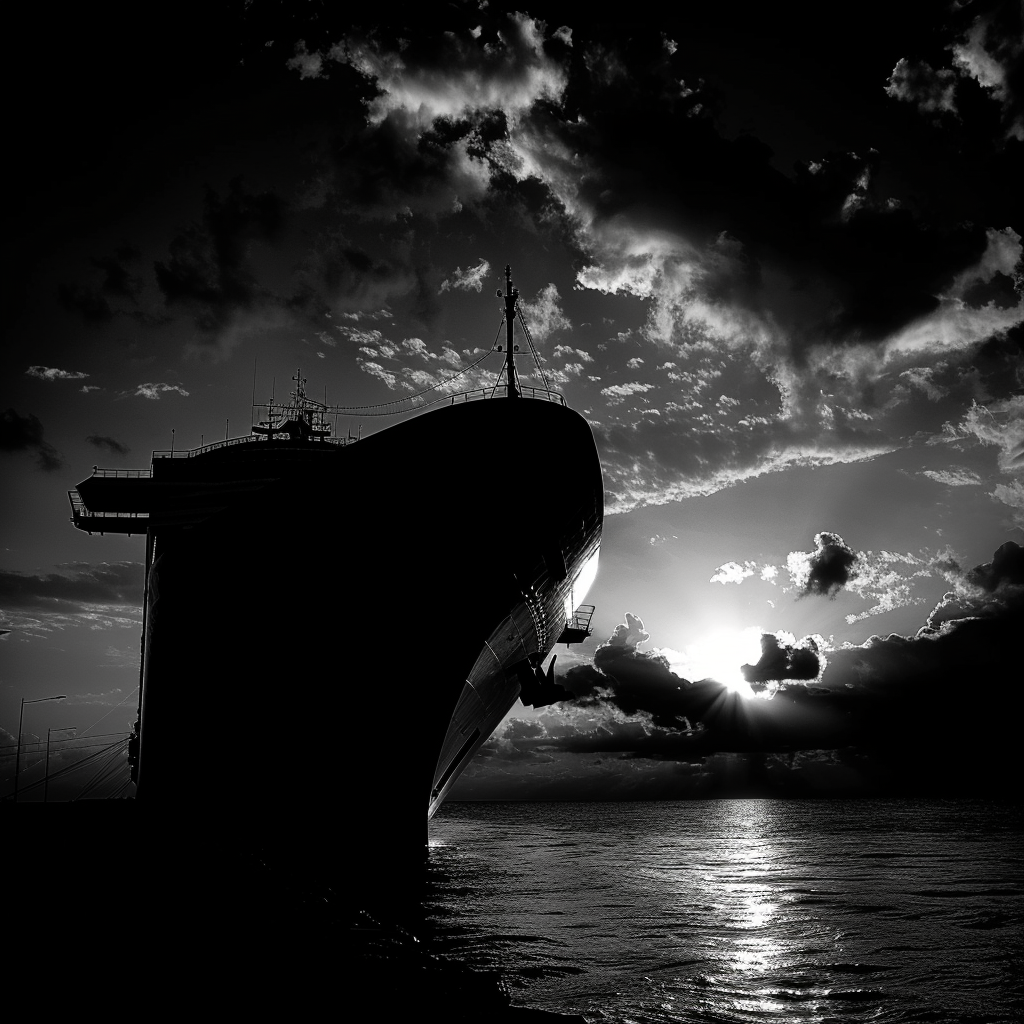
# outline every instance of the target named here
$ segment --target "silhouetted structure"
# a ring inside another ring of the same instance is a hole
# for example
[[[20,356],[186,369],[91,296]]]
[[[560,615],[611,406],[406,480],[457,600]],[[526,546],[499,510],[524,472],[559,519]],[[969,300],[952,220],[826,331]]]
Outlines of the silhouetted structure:
[[[138,803],[191,829],[248,837],[284,854],[297,850],[304,868],[335,877],[339,866],[352,871],[356,904],[368,907],[419,883],[428,821],[466,765],[520,695],[544,704],[565,694],[538,667],[557,641],[575,642],[588,635],[592,605],[574,612],[595,572],[603,517],[602,474],[590,426],[556,392],[522,386],[515,371],[513,323],[520,311],[506,267],[504,385],[452,396],[442,405],[357,441],[332,438],[328,418],[335,410],[306,397],[300,372],[290,405],[271,404],[253,433],[187,451],[154,451],[150,470],[97,470],[71,493],[74,525],[91,533],[146,533],[147,545],[140,729],[133,757]]]

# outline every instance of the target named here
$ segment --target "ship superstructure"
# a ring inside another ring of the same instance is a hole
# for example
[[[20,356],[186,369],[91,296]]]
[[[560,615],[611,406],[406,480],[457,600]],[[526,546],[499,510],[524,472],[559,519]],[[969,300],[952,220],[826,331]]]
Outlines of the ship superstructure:
[[[307,398],[300,372],[289,403],[266,403],[250,434],[189,450],[154,452],[149,470],[97,470],[70,493],[74,526],[92,533],[146,533],[146,574],[137,801],[266,834],[269,815],[278,837],[301,833],[309,858],[329,865],[347,850],[378,882],[422,859],[426,821],[517,699],[537,707],[566,696],[541,664],[557,643],[586,638],[593,606],[581,605],[596,569],[603,519],[602,475],[591,428],[555,391],[522,385],[516,369],[514,323],[523,321],[510,269],[506,267],[504,363],[494,386],[450,395],[429,409],[361,439],[333,437],[331,417],[342,410]]]

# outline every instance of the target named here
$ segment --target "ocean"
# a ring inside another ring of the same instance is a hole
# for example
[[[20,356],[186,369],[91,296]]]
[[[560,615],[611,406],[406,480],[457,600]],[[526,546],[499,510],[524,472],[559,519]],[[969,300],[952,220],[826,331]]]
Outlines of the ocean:
[[[584,1016],[588,1022],[719,1022],[729,1024],[754,1021],[991,1024],[1024,1020],[1024,882],[1021,805],[983,800],[751,800],[677,802],[446,804],[430,824],[428,923],[433,952],[442,959],[503,974],[516,1004]]]

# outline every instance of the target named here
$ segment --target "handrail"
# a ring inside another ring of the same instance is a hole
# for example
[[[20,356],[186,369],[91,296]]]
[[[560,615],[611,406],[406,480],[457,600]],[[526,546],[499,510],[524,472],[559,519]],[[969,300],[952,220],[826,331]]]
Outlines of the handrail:
[[[519,389],[522,397],[528,397],[540,400],[546,400],[563,406],[567,404],[564,396],[560,393],[549,389],[520,384]],[[458,400],[467,402],[477,400],[495,398],[505,398],[505,395],[495,395],[495,389],[491,387],[486,387],[458,393],[451,395],[449,399],[451,406]]]
[[[152,469],[107,469],[93,466],[93,478],[124,478],[139,479],[150,478],[152,475]]]
[[[76,488],[67,491],[72,510],[72,522],[76,523],[81,520],[98,518],[109,519],[129,519],[148,520],[149,516],[148,512],[93,511],[88,508]]]
[[[265,441],[265,435],[250,434],[214,442],[195,449],[167,450],[153,450],[152,459],[181,458],[190,458],[221,448]],[[496,398],[493,387],[486,387],[455,393],[429,405],[439,404],[446,401],[453,406],[458,401],[465,402]],[[520,384],[521,397],[548,401],[564,406],[568,404],[561,393],[549,389]],[[98,470],[94,469],[94,475],[128,476],[132,475],[149,476],[152,472],[148,470]],[[306,439],[313,443],[321,443],[339,446],[354,443],[355,439],[346,437],[321,437]],[[400,415],[422,411],[416,407],[394,414]]]
[[[240,436],[204,445],[194,449],[170,450],[153,450],[153,459],[162,458],[191,458],[218,449],[243,444],[264,442],[268,439],[263,435],[252,434]],[[348,438],[323,437],[306,439],[311,443],[323,443],[340,446],[350,443]]]

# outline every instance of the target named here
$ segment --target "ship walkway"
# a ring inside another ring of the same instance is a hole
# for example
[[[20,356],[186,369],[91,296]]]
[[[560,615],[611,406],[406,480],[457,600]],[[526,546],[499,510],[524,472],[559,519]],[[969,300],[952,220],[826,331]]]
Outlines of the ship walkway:
[[[76,528],[88,533],[134,535],[147,533],[149,525],[149,513],[127,512],[94,512],[89,510],[76,489],[72,489],[67,492],[72,509],[71,522]],[[109,470],[96,472],[106,475],[149,474],[149,470]]]

